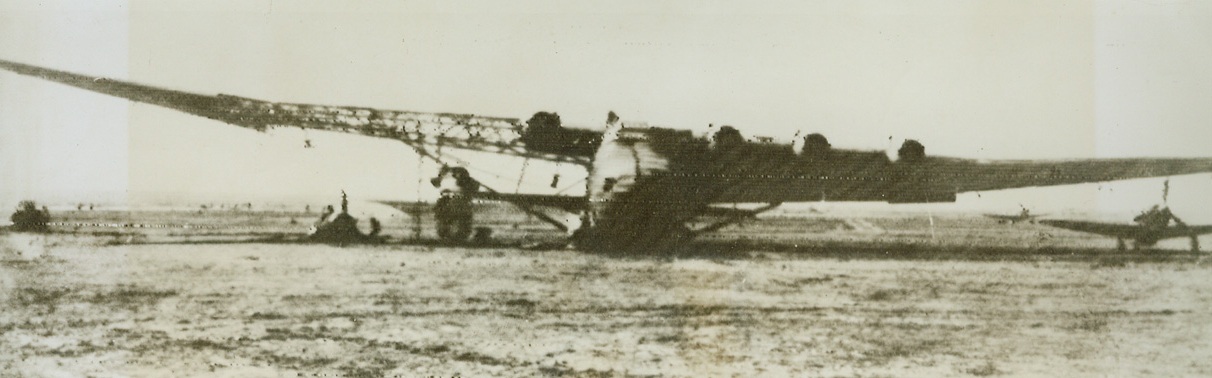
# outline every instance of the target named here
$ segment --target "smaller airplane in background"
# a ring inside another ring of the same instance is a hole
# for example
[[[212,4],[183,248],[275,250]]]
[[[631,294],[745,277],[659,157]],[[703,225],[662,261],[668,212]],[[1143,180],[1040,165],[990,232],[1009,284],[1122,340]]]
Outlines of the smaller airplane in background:
[[[994,219],[1000,223],[1007,224],[1007,223],[1012,225],[1021,222],[1025,222],[1036,223],[1036,218],[1046,215],[1044,214],[1031,214],[1029,210],[1025,207],[1023,207],[1020,213],[1016,215],[990,214],[982,214],[986,217]]]
[[[1200,247],[1198,239],[1200,235],[1212,233],[1212,225],[1190,226],[1174,215],[1168,207],[1160,207],[1156,205],[1132,219],[1136,224],[1124,224],[1084,221],[1064,220],[1043,220],[1038,223],[1081,232],[1098,234],[1117,238],[1117,249],[1126,250],[1126,240],[1132,240],[1134,251],[1144,247],[1152,247],[1160,240],[1183,237],[1189,237],[1191,241],[1191,251],[1198,252]]]

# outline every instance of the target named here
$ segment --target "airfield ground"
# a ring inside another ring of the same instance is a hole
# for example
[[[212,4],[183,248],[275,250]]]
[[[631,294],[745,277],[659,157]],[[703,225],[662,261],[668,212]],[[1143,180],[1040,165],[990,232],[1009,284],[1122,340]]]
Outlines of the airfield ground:
[[[50,235],[0,234],[0,375],[25,377],[198,376],[455,377],[510,376],[1212,376],[1212,262],[1202,255],[1176,251],[1118,253],[1077,248],[1091,241],[1067,234],[1043,239],[1038,225],[1015,228],[957,220],[937,220],[933,238],[903,219],[833,220],[775,220],[726,232],[697,250],[650,257],[598,255],[572,251],[513,248],[510,240],[533,241],[553,236],[521,237],[528,226],[502,227],[500,244],[458,248],[403,244],[344,247],[298,243],[278,233],[298,226],[282,215],[248,216],[241,228],[165,229],[63,227]],[[178,224],[167,214],[127,214],[127,220]],[[114,215],[79,214],[66,221],[113,220]],[[778,235],[783,244],[756,243]]]

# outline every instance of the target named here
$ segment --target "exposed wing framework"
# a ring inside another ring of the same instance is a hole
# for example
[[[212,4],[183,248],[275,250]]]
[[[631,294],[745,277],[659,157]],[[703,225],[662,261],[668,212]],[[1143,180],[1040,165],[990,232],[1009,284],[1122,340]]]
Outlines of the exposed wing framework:
[[[358,134],[399,140],[413,146],[427,145],[487,152],[589,166],[588,156],[552,153],[527,149],[522,140],[526,125],[518,119],[447,113],[433,113],[376,109],[363,107],[278,103],[222,94],[205,95],[155,87],[124,81],[95,77],[0,60],[0,67],[18,73],[135,101],[157,105],[235,125],[262,131],[274,127],[295,127]]]

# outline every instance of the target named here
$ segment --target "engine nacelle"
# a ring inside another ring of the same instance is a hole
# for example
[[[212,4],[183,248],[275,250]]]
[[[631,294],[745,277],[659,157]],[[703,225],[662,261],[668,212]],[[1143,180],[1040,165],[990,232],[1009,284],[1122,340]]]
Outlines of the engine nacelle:
[[[534,151],[590,157],[601,143],[601,134],[595,131],[563,127],[557,113],[538,112],[527,121],[527,126],[519,139],[526,144],[526,148]]]
[[[710,148],[718,150],[728,150],[743,145],[745,142],[743,135],[735,128],[731,126],[722,126],[710,137],[709,144]]]
[[[797,150],[796,152],[801,156],[813,159],[823,159],[828,157],[831,151],[831,145],[825,136],[818,133],[813,133],[804,137],[802,141],[803,145],[801,146],[792,146]]]
[[[888,203],[923,203],[956,202],[956,194],[954,190],[950,190],[932,177],[933,171],[922,163],[926,158],[924,145],[915,140],[906,140],[897,152],[897,162],[889,166],[887,179],[895,183],[888,190],[886,196]]]
[[[912,163],[924,160],[926,156],[925,148],[923,144],[915,140],[910,139],[905,141],[899,149],[898,152],[898,161],[908,162]]]

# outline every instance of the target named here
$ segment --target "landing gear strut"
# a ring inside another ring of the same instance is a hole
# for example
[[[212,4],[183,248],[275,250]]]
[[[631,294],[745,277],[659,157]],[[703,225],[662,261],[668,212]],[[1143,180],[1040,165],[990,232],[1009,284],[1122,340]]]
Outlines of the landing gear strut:
[[[736,224],[744,220],[753,218],[757,215],[776,208],[780,206],[782,202],[777,202],[773,203],[770,203],[765,206],[753,210],[741,211],[723,220],[696,230],[689,230],[689,236],[692,237],[702,234],[716,231],[733,224]]]
[[[462,243],[467,241],[473,231],[472,227],[473,221],[472,194],[479,189],[480,184],[472,178],[465,168],[444,166],[436,177],[431,180],[432,184],[441,190],[441,195],[434,207],[434,211],[438,234],[441,240],[456,243]]]

